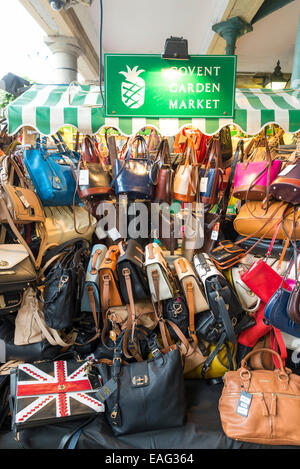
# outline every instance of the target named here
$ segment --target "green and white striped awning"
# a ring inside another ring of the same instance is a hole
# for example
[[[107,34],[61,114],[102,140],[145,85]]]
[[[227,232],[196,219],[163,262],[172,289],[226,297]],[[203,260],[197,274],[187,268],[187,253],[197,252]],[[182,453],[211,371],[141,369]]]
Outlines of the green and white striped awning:
[[[64,126],[71,126],[77,129],[80,133],[94,135],[98,133],[102,127],[109,126],[116,127],[122,134],[130,136],[146,126],[153,126],[164,136],[174,136],[183,126],[192,125],[199,128],[201,132],[207,135],[212,135],[218,132],[222,127],[232,124],[236,125],[245,133],[251,135],[258,134],[267,124],[278,124],[285,132],[294,133],[300,131],[300,89],[294,90],[289,89],[277,91],[262,89],[236,89],[235,113],[233,118],[193,118],[189,119],[173,118],[145,118],[105,117],[105,112],[102,106],[102,99],[99,87],[92,85],[78,85],[74,86],[62,85],[33,85],[33,86],[8,106],[7,113],[9,135],[13,135],[24,126],[34,127],[40,134],[48,136],[54,134]]]

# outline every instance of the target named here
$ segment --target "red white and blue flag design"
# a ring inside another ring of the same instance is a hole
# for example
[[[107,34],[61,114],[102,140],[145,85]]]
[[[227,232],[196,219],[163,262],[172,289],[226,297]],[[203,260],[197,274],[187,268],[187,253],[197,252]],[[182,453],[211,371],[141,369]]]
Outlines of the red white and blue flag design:
[[[74,360],[68,361],[56,361],[47,363],[33,364],[24,363],[18,366],[18,376],[16,394],[16,403],[15,424],[19,427],[33,425],[50,423],[59,419],[78,418],[86,416],[91,416],[95,413],[104,412],[105,407],[96,397],[95,392],[85,371],[87,362],[78,362]],[[101,382],[99,377],[99,383],[98,390],[101,386]]]

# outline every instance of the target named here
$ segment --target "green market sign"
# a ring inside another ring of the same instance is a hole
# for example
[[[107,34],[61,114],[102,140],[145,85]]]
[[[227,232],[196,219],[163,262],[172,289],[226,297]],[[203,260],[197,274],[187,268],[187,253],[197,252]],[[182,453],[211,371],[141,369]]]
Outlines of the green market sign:
[[[233,117],[235,100],[236,73],[236,56],[218,55],[204,55],[190,56],[190,60],[174,60],[162,59],[160,55],[116,54],[105,54],[105,97],[106,117],[171,117],[208,118]]]

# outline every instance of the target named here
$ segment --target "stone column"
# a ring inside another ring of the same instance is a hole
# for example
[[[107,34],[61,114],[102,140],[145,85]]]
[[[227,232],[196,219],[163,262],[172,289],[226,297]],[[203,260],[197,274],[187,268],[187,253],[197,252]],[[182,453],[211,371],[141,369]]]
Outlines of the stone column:
[[[78,67],[77,68],[78,57],[82,54],[82,50],[75,38],[64,36],[49,36],[44,40],[45,44],[49,47],[53,55],[54,66],[53,75],[50,81],[56,84],[68,84],[73,81],[77,81]]]

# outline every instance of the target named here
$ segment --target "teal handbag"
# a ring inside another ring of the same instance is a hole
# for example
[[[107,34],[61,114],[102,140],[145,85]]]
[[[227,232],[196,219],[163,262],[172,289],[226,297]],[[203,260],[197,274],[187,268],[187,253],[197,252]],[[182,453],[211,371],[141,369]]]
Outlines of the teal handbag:
[[[39,134],[38,135],[35,148],[26,149],[24,153],[24,163],[37,193],[41,201],[43,206],[62,206],[67,205],[72,206],[74,200],[75,204],[79,204],[80,200],[76,190],[76,179],[75,175],[80,156],[79,153],[70,150],[64,142],[61,136],[57,133],[57,137],[51,136],[59,152],[50,153],[46,146],[46,137],[43,137],[41,142]]]

